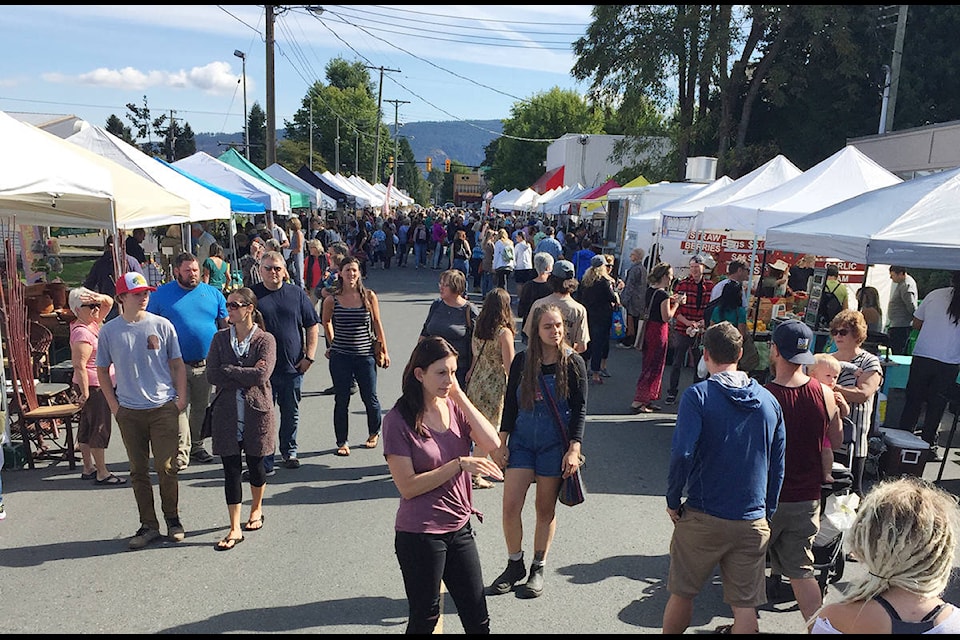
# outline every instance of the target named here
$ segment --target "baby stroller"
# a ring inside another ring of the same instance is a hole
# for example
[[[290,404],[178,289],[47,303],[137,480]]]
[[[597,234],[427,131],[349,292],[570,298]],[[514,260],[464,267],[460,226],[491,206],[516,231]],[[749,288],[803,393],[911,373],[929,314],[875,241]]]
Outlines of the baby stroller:
[[[857,495],[851,491],[852,481],[852,473],[849,469],[836,462],[832,474],[834,478],[833,483],[823,485],[821,491],[820,529],[814,541],[812,550],[814,558],[813,567],[822,597],[826,595],[829,584],[835,583],[842,579],[845,566],[845,558],[843,550],[843,535],[851,525],[859,499]],[[780,574],[772,574],[767,583],[768,599],[773,602],[785,602],[793,599],[793,593]]]

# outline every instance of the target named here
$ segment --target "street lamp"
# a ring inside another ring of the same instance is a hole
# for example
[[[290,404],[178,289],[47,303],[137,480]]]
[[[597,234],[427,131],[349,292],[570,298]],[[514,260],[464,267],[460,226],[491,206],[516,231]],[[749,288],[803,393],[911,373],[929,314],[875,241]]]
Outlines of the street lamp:
[[[246,75],[245,72],[245,53],[239,50],[235,50],[234,55],[242,60],[243,95],[244,107],[244,132],[245,154],[246,159],[250,160],[250,150],[249,135],[247,117]]]

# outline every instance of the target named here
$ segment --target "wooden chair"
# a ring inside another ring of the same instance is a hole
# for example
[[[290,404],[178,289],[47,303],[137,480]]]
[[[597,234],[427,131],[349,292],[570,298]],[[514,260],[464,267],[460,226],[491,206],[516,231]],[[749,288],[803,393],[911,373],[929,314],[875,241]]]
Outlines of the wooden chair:
[[[8,360],[11,383],[11,419],[19,423],[18,429],[29,468],[35,469],[34,460],[44,458],[59,462],[66,459],[71,470],[76,468],[76,455],[73,429],[78,422],[81,409],[79,405],[62,399],[62,391],[69,390],[69,385],[58,385],[53,389],[42,389],[39,393],[35,377],[34,360],[30,337],[29,321],[23,294],[24,286],[16,271],[16,256],[12,240],[8,238],[5,242],[6,247],[6,285],[0,296],[6,306],[1,315],[6,339],[5,354]],[[48,400],[49,404],[40,404],[41,396]],[[62,430],[65,442],[60,443]]]
[[[29,340],[31,351],[34,373],[34,377],[44,382],[50,382],[50,351],[53,341],[53,334],[46,327],[35,321],[29,321]]]

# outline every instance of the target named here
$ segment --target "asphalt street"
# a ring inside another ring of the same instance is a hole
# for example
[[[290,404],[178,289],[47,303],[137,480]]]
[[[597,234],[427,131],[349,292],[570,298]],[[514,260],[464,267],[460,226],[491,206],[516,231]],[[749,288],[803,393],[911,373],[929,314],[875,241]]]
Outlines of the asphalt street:
[[[3,489],[8,518],[0,524],[0,603],[4,633],[403,633],[407,605],[393,546],[393,521],[399,497],[379,448],[366,450],[363,406],[357,394],[350,405],[352,456],[336,457],[332,423],[333,397],[318,394],[331,383],[322,358],[305,376],[299,435],[301,467],[293,471],[280,466],[267,484],[264,529],[246,533],[244,543],[228,553],[213,550],[228,526],[220,464],[192,465],[180,474],[181,517],[187,533],[183,543],[161,542],[141,551],[127,551],[127,540],[139,526],[131,487],[100,487],[61,464],[40,463],[35,470],[3,471]],[[612,348],[608,367],[613,377],[589,389],[584,476],[589,495],[585,504],[572,508],[559,506],[557,534],[547,562],[545,592],[538,600],[520,600],[512,594],[488,598],[493,633],[658,633],[665,603],[671,529],[663,498],[675,407],[664,407],[666,412],[635,416],[628,411],[642,358],[640,352]],[[401,373],[437,289],[438,270],[371,270],[366,284],[379,294],[393,365],[379,377],[379,396],[385,413],[398,397]],[[475,503],[485,518],[474,521],[485,579],[489,583],[506,565],[500,515],[501,484],[475,492]],[[733,620],[716,577],[697,598],[690,632],[707,633]],[[759,610],[761,632],[802,633],[802,619],[792,599],[779,598]],[[111,471],[126,477],[127,462],[117,429],[106,454]],[[438,633],[463,633],[452,600],[447,596]],[[532,557],[532,490],[525,513],[525,552]],[[945,486],[957,492],[960,470],[951,451]],[[829,587],[827,600],[836,599],[846,579],[863,568],[848,563],[844,579]],[[934,478],[939,465],[928,464],[925,477]],[[249,487],[245,487],[244,519],[248,513]]]

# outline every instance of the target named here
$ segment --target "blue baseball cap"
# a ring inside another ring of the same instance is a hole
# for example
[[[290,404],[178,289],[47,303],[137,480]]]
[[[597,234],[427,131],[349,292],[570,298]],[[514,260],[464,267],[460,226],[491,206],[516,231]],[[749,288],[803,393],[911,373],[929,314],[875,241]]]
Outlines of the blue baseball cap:
[[[794,364],[810,365],[815,363],[815,357],[811,350],[814,340],[813,332],[806,324],[798,320],[788,320],[777,325],[772,335],[772,339],[782,357]]]

